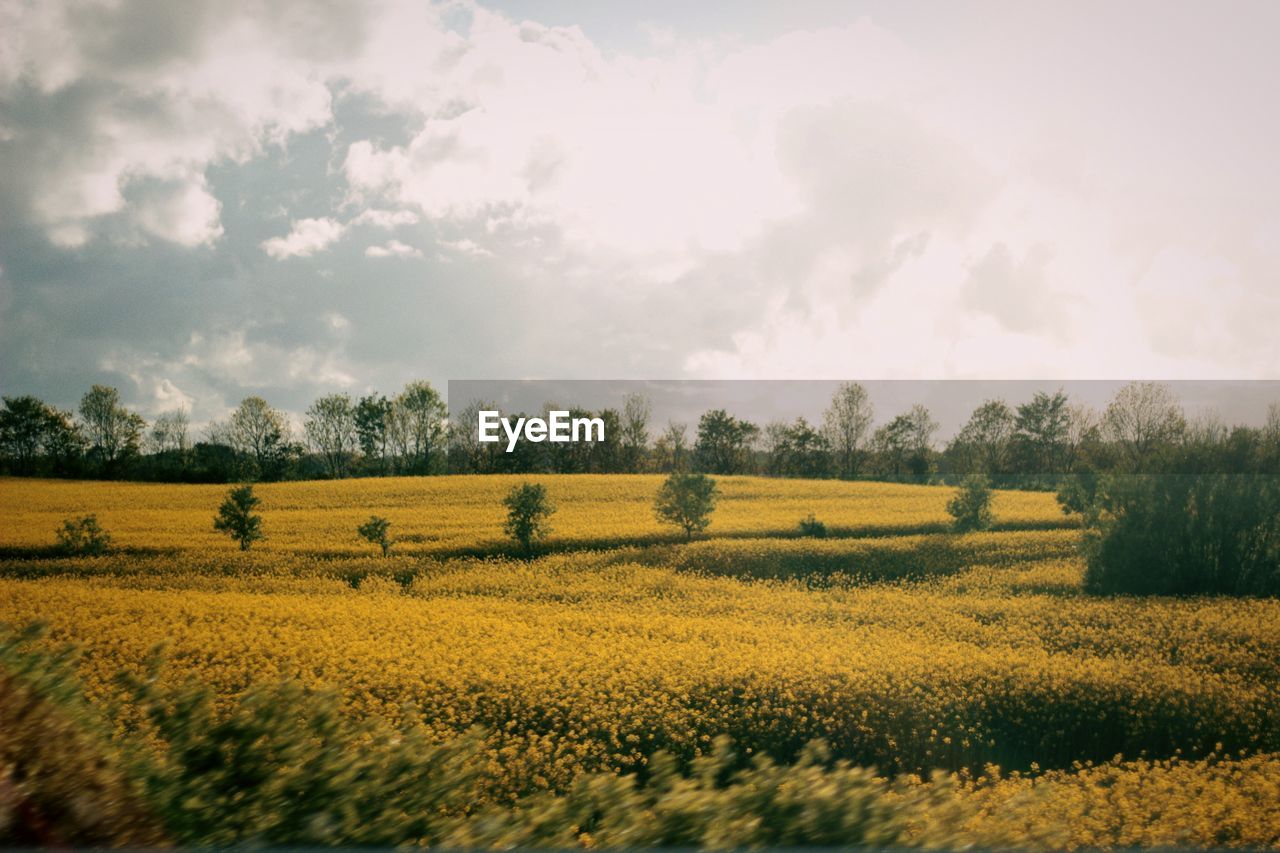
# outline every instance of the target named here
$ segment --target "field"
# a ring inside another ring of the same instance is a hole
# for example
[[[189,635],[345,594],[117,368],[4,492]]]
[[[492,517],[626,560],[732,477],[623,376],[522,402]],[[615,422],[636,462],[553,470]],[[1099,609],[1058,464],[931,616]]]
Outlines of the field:
[[[723,497],[705,538],[689,543],[656,522],[649,507],[660,480],[644,476],[543,477],[558,510],[548,554],[529,562],[512,559],[502,538],[502,496],[516,480],[496,476],[260,485],[266,542],[244,555],[210,526],[222,487],[0,480],[0,623],[48,622],[48,645],[73,643],[83,651],[77,665],[90,699],[103,708],[120,700],[119,671],[142,672],[157,645],[164,648],[166,683],[194,677],[228,702],[256,683],[282,678],[338,689],[345,715],[398,722],[411,717],[429,740],[443,742],[477,726],[484,732],[484,799],[502,805],[565,789],[586,771],[643,772],[656,750],[692,762],[726,734],[739,749],[790,763],[816,738],[836,757],[945,792],[966,807],[963,837],[1034,846],[1280,844],[1280,603],[1274,600],[1097,598],[1081,593],[1076,528],[1047,493],[999,493],[994,532],[946,534],[945,487],[722,478]],[[91,512],[113,537],[113,553],[93,559],[52,552],[53,530],[64,518]],[[396,545],[385,559],[353,532],[373,512],[391,519]],[[833,534],[826,539],[799,539],[796,523],[812,511]],[[126,712],[115,720],[121,731],[137,724]],[[954,775],[925,782],[935,769]]]

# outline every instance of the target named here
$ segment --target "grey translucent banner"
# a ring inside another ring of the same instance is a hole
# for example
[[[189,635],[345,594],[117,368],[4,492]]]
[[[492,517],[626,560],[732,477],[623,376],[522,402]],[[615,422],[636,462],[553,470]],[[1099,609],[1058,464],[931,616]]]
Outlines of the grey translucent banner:
[[[1033,399],[1037,393],[1064,393],[1072,404],[1087,406],[1100,414],[1129,381],[1123,380],[694,380],[450,380],[447,387],[450,411],[460,412],[472,403],[487,400],[505,412],[542,413],[549,404],[595,411],[612,408],[621,412],[629,395],[640,395],[649,401],[652,421],[663,425],[669,421],[696,426],[699,417],[708,410],[723,409],[738,417],[761,425],[803,417],[814,423],[820,422],[839,386],[852,381],[864,388],[878,422],[887,421],[918,404],[926,407],[939,425],[937,438],[945,440],[960,430],[977,407],[987,400],[1002,400],[1014,408]],[[1184,380],[1151,382],[1169,390],[1191,422],[1215,416],[1227,425],[1265,426],[1270,407],[1280,403],[1280,380]]]

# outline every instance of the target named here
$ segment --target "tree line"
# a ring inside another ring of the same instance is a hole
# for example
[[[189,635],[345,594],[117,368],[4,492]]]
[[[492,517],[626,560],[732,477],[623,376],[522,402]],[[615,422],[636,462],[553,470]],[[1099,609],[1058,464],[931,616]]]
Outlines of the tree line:
[[[1187,417],[1172,389],[1159,383],[1135,382],[1121,388],[1101,412],[1069,398],[1065,391],[1039,392],[1021,404],[993,398],[982,402],[950,441],[937,441],[939,425],[926,406],[917,404],[878,423],[867,389],[852,381],[838,386],[818,424],[803,417],[760,425],[718,408],[705,412],[692,427],[683,423],[652,424],[652,404],[641,395],[628,396],[620,407],[594,411],[548,402],[543,410],[567,409],[572,417],[600,417],[605,423],[604,440],[572,443],[518,441],[514,450],[476,441],[477,411],[499,406],[473,400],[452,418],[441,395],[426,381],[414,381],[394,395],[334,393],[318,398],[305,412],[300,429],[259,395],[247,397],[224,419],[209,424],[196,436],[184,409],[162,413],[149,422],[122,404],[117,389],[96,384],[83,396],[75,413],[58,409],[33,396],[4,397],[0,417],[0,469],[11,475],[215,482],[462,473],[625,473],[695,471],[718,475],[751,474],[780,477],[866,479],[911,482],[957,482],[976,474],[1001,487],[1057,488],[1068,475],[1113,472],[1166,472],[1190,465],[1260,473],[1280,473],[1280,405],[1272,405],[1264,427],[1229,426],[1214,416]]]

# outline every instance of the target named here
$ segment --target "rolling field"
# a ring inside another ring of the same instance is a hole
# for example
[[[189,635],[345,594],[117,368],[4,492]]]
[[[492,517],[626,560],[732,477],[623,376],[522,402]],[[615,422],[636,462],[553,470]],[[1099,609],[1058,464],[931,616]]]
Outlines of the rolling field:
[[[430,740],[443,742],[477,726],[484,732],[484,797],[498,804],[565,789],[585,771],[642,772],[659,749],[691,762],[725,734],[741,749],[789,763],[814,739],[824,739],[834,755],[890,776],[925,779],[936,769],[955,775],[912,784],[938,787],[967,808],[970,837],[1027,845],[1280,844],[1280,601],[1234,599],[1097,598],[1081,593],[1076,529],[1048,493],[1000,493],[995,503],[996,531],[960,536],[944,533],[949,488],[722,477],[723,496],[706,537],[689,544],[654,520],[650,506],[660,478],[641,476],[409,479],[260,485],[266,542],[244,555],[211,527],[224,487],[0,480],[0,623],[48,622],[50,645],[73,643],[83,651],[77,665],[90,699],[104,707],[122,700],[116,674],[143,671],[156,646],[164,648],[168,684],[194,678],[228,701],[257,683],[283,678],[337,689],[346,715],[399,722],[411,717]],[[544,482],[557,506],[550,554],[529,562],[507,558],[501,535],[503,493],[525,478]],[[113,537],[114,552],[98,559],[55,556],[49,549],[61,519],[92,512]],[[397,543],[390,558],[378,557],[353,531],[371,512],[390,518]],[[826,539],[798,539],[795,524],[812,511],[834,534]],[[134,727],[126,706],[115,725]]]
[[[390,519],[400,553],[430,556],[499,552],[508,548],[501,529],[505,512],[500,502],[512,485],[532,479],[545,483],[558,506],[550,548],[586,548],[681,540],[683,536],[657,522],[650,506],[662,479],[656,475],[543,475],[538,477],[493,475],[425,478],[386,478],[257,485],[267,538],[255,548],[276,553],[328,556],[366,554],[370,549],[353,532],[373,512]],[[0,547],[39,547],[53,544],[53,531],[67,516],[94,511],[119,548],[232,552],[235,544],[212,528],[210,520],[227,489],[222,486],[22,480],[0,480]],[[797,520],[813,511],[836,534],[876,534],[945,530],[947,490],[912,485],[781,480],[746,477],[718,477],[722,496],[711,531],[713,536],[795,536]],[[1009,492],[999,495],[994,509],[1003,526],[1036,528],[1070,526],[1050,494]]]

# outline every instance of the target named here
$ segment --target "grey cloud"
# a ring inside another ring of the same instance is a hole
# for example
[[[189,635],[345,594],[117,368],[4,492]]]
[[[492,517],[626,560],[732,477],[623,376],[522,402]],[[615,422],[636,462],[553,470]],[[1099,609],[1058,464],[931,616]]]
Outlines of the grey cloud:
[[[981,259],[971,266],[962,290],[963,303],[970,309],[987,314],[995,319],[1010,331],[1024,333],[1043,331],[1061,334],[1065,331],[1064,297],[1048,286],[1046,269],[1052,255],[1045,246],[1034,246],[1021,260],[1015,260],[1008,246],[998,242]]]

